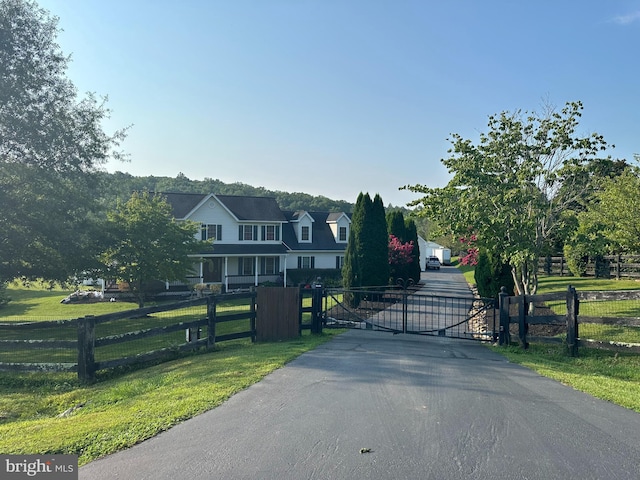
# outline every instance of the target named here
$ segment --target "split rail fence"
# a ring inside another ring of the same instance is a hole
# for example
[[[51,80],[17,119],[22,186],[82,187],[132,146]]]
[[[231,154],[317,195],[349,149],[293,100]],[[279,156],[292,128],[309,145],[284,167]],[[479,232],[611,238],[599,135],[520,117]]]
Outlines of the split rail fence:
[[[573,287],[569,286],[566,292],[532,295],[510,296],[503,290],[499,295],[500,326],[499,331],[499,345],[507,345],[512,343],[511,334],[517,335],[520,346],[527,349],[530,342],[565,343],[571,356],[577,356],[579,347],[590,347],[616,351],[640,353],[640,291],[623,291],[579,292]]]

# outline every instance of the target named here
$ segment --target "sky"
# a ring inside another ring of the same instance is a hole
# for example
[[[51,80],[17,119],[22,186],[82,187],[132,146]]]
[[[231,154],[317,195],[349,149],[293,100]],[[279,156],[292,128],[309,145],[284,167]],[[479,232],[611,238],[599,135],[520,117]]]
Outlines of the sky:
[[[402,205],[420,198],[419,194],[399,189],[406,185],[445,186],[452,176],[440,161],[447,157],[453,132],[477,144],[480,133],[487,132],[488,116],[505,111],[541,112],[548,103],[559,109],[568,101],[582,101],[584,108],[577,134],[599,133],[615,147],[605,154],[630,161],[640,148],[640,0],[448,0],[170,0],[38,0],[38,4],[59,18],[58,44],[72,59],[67,74],[82,96],[86,91],[107,96],[112,117],[103,124],[107,133],[130,126],[123,148],[130,162],[108,162],[105,169],[140,176],[175,176],[181,173],[194,180],[209,178],[354,202],[360,192],[379,193],[385,205]]]

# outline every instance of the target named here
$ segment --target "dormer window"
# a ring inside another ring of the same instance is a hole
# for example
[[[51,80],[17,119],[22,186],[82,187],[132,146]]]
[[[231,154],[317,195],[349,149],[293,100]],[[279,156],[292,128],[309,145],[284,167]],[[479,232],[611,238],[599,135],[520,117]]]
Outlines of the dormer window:
[[[310,241],[310,227],[308,226],[302,226],[301,229],[301,241]]]
[[[339,241],[342,242],[346,242],[347,240],[347,227],[339,227]]]

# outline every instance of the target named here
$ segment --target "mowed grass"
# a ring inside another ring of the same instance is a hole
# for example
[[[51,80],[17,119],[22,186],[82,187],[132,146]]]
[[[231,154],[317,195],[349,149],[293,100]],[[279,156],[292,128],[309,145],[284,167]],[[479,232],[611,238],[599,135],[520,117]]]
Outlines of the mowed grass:
[[[34,321],[75,319],[87,315],[99,315],[123,311],[137,308],[137,304],[128,302],[101,302],[89,304],[62,304],[60,301],[76,290],[72,289],[64,289],[58,286],[50,289],[36,282],[27,287],[14,282],[9,284],[7,290],[7,295],[11,298],[11,302],[0,309],[0,322]]]
[[[6,454],[77,454],[81,464],[136,444],[196,415],[219,405],[234,394],[248,387],[301,354],[331,339],[338,331],[329,331],[322,335],[304,335],[298,339],[280,342],[253,344],[249,341],[242,340],[221,344],[212,352],[196,354],[139,370],[101,374],[97,383],[87,386],[79,385],[74,374],[52,373],[30,373],[20,374],[0,372],[0,388],[4,394],[0,397],[0,451]],[[75,407],[79,407],[67,416],[59,417],[64,411]]]
[[[81,464],[139,443],[183,421],[219,405],[227,399],[303,353],[327,341],[341,332],[336,330],[320,335],[305,334],[298,339],[273,343],[252,344],[247,338],[218,344],[214,350],[197,352],[155,365],[140,365],[108,371],[98,372],[96,384],[80,385],[75,373],[28,373],[0,372],[0,452],[7,454],[77,454]],[[135,309],[137,305],[123,302],[76,305],[62,305],[59,301],[72,291],[59,289],[49,290],[36,286],[29,288],[13,285],[8,289],[13,302],[0,311],[0,322],[59,320]],[[95,328],[98,337],[202,318],[206,313],[206,306],[198,306],[144,317],[100,324]],[[167,335],[141,341],[96,348],[97,361],[133,354],[155,348],[166,347]],[[74,351],[11,350],[0,354],[0,361],[75,361]],[[216,325],[216,335],[249,330],[249,320],[237,320]],[[240,300],[223,303],[218,311],[221,316],[248,310],[248,306]],[[57,338],[75,339],[75,325],[57,332]],[[29,337],[50,338],[51,331],[27,330]],[[4,337],[20,338],[24,331],[2,330]],[[176,344],[184,342],[184,332],[177,332],[168,341]]]
[[[528,367],[540,374],[598,398],[608,401],[640,413],[640,355],[633,353],[621,353],[590,348],[579,348],[579,357],[570,357],[564,345],[532,343],[527,351],[517,346],[500,347],[496,346],[489,347],[512,362]],[[547,293],[565,291],[569,285],[573,286],[579,291],[597,291],[636,290],[640,289],[640,282],[632,280],[619,280],[571,277],[562,277],[540,276],[539,281],[538,293]],[[640,316],[638,301],[612,301],[610,302],[580,302],[580,314],[592,316]],[[597,338],[617,341],[636,342],[640,343],[640,329],[633,327],[619,327],[585,324],[580,326],[581,335],[595,332],[589,330],[598,327]],[[459,266],[470,284],[474,284],[472,268]],[[549,306],[557,308],[557,313],[564,314],[567,306],[560,302]]]

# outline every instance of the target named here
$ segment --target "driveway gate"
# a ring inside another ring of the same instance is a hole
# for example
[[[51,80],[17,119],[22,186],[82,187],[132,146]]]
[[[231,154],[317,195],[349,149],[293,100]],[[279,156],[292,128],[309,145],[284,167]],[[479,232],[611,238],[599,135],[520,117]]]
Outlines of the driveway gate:
[[[499,322],[496,303],[493,299],[475,298],[471,296],[437,296],[428,294],[412,288],[407,289],[390,287],[383,290],[357,289],[353,290],[329,289],[325,290],[324,321],[324,328],[359,328],[398,333],[441,336],[465,339],[496,342],[498,335],[497,326]]]

